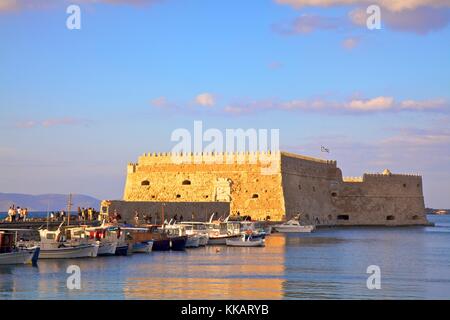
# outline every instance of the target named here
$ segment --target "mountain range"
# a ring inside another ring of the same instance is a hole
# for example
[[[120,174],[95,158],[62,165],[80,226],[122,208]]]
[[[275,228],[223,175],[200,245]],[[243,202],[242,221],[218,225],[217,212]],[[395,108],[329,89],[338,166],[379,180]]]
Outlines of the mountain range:
[[[31,212],[41,211],[45,211],[49,210],[52,211],[67,210],[68,195],[58,194],[49,194],[35,195],[11,193],[0,193],[0,212],[5,212],[13,205],[26,208]],[[72,210],[76,210],[77,207],[91,208],[99,209],[101,201],[93,197],[85,195],[75,194],[72,197]]]

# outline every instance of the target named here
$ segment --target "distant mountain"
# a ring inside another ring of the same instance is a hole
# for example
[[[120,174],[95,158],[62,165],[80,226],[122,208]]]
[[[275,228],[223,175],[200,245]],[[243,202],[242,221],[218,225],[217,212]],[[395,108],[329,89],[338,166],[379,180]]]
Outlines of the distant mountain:
[[[27,208],[31,211],[47,211],[49,206],[50,211],[67,210],[68,195],[56,194],[30,195],[26,194],[0,193],[0,212],[6,212],[11,205]],[[72,207],[74,211],[79,207],[83,207],[87,208],[91,207],[99,209],[100,205],[100,200],[84,195],[73,195],[72,200],[73,205]]]

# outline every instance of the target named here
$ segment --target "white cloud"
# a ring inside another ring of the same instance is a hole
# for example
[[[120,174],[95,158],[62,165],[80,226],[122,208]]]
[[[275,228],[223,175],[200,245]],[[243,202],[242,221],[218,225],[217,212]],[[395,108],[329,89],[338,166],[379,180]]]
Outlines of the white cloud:
[[[390,97],[387,97],[382,96],[371,99],[365,100],[353,100],[348,103],[347,108],[351,110],[364,111],[380,111],[387,110],[392,108],[394,104],[394,98]]]
[[[342,6],[353,5],[360,5],[358,6],[377,4],[391,11],[395,11],[410,10],[416,9],[420,7],[431,7],[433,8],[450,7],[450,2],[447,0],[275,0],[276,3],[282,4],[289,5],[295,8],[300,8],[309,6],[314,7],[318,6],[321,7]]]
[[[216,100],[214,95],[210,93],[204,93],[197,95],[197,97],[195,99],[195,103],[202,106],[208,107],[212,107],[214,106],[216,102],[215,100]]]

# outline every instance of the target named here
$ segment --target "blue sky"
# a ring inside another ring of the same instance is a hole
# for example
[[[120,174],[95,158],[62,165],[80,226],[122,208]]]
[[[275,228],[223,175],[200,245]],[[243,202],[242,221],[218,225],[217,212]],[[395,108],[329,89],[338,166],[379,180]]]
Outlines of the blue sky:
[[[381,6],[382,30],[369,30],[354,17],[368,6],[364,1],[346,1],[351,5],[343,5],[341,0],[267,0],[231,1],[183,0],[106,0],[60,1],[0,0],[0,154],[0,192],[47,193],[86,193],[100,198],[121,199],[127,162],[135,161],[142,152],[170,151],[174,144],[170,139],[171,132],[178,128],[193,129],[193,120],[202,120],[205,128],[280,128],[282,149],[336,160],[346,176],[358,176],[365,172],[378,172],[387,167],[394,172],[423,174],[427,206],[449,207],[450,177],[450,41],[450,4],[429,0],[418,0],[413,8],[408,1],[370,1]],[[74,3],[81,7],[81,30],[66,29],[67,6]],[[327,145],[331,154],[321,153],[320,145]]]

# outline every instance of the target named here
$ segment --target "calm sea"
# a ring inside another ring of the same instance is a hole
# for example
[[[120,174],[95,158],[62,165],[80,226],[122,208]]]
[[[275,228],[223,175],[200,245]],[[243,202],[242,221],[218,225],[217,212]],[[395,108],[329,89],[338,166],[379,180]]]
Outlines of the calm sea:
[[[276,234],[267,238],[266,248],[245,248],[209,247],[189,250],[185,252],[154,252],[148,255],[138,254],[127,257],[111,257],[70,260],[41,260],[38,267],[24,266],[0,266],[0,299],[450,299],[450,216],[429,216],[429,220],[436,223],[436,227],[368,228],[342,228],[319,230],[313,234],[289,235]],[[66,270],[69,265],[78,265],[81,269],[82,290],[68,290],[66,286],[67,275]],[[369,265],[378,265],[381,270],[381,290],[368,290],[366,283],[368,276],[366,272]]]

